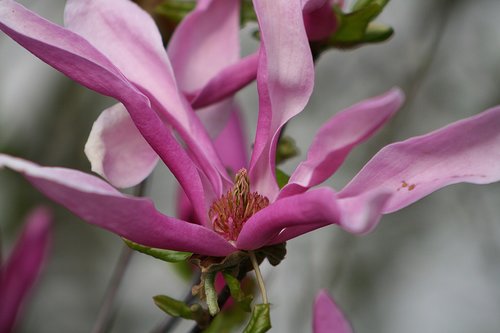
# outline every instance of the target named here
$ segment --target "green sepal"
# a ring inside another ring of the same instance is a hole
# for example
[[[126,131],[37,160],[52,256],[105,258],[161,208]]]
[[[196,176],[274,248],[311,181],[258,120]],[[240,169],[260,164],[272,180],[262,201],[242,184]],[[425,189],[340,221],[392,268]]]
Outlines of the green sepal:
[[[394,31],[392,27],[380,23],[374,22],[373,22],[369,24],[367,29],[365,33],[364,40],[367,43],[375,43],[382,42],[386,40],[391,37],[394,33]]]
[[[155,8],[155,13],[156,13],[164,17],[168,20],[177,24],[181,22],[183,18],[187,15],[194,9],[196,5],[196,1],[176,0],[165,0]]]
[[[270,310],[270,304],[259,304],[255,305],[249,322],[242,333],[262,333],[266,332],[271,329]]]
[[[198,255],[193,255],[190,260],[191,263],[196,266],[199,267],[202,273],[207,273],[218,272],[229,269],[232,269],[240,266],[241,262],[248,261],[248,253],[241,251],[236,251],[225,257],[213,257]]]
[[[172,298],[166,295],[158,295],[153,297],[154,302],[159,308],[168,314],[173,317],[179,317],[190,320],[197,320],[203,316],[203,310],[199,304],[195,304],[190,306],[183,302]]]
[[[288,175],[280,169],[278,168],[275,169],[276,179],[277,183],[280,189],[282,189],[288,182],[290,178],[290,176]]]
[[[125,239],[123,239],[126,244],[132,249],[145,254],[149,255],[153,257],[167,262],[174,263],[184,261],[191,257],[193,253],[159,249],[144,246]]]
[[[251,303],[253,299],[253,295],[246,295],[241,288],[240,281],[234,276],[228,272],[222,272],[223,276],[226,283],[229,288],[232,298],[240,305],[243,310],[247,312],[251,312]]]
[[[204,289],[205,297],[209,312],[211,316],[215,316],[220,310],[218,304],[218,294],[215,288],[215,279],[216,275],[215,271],[210,273],[204,273]]]
[[[273,245],[264,247],[256,251],[256,255],[258,259],[263,258],[267,258],[269,262],[272,266],[276,266],[280,264],[281,262],[285,257],[287,252],[286,247],[286,242],[285,242]]]

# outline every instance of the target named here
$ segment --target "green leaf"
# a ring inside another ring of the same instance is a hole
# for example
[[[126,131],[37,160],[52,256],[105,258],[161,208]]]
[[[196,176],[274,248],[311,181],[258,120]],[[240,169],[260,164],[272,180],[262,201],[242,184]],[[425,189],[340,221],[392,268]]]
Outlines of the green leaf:
[[[233,330],[238,327],[246,320],[247,314],[238,307],[235,307],[230,309],[222,311],[213,319],[208,328],[203,331],[203,333],[227,333],[234,332]]]
[[[211,316],[215,316],[220,310],[218,304],[218,296],[217,292],[215,288],[215,282],[216,272],[212,272],[210,273],[204,273],[204,290],[209,312]]]
[[[256,304],[249,322],[243,332],[244,333],[262,333],[266,332],[271,328],[270,313],[270,304]]]
[[[199,316],[202,311],[201,307],[197,304],[190,306],[183,302],[172,298],[168,296],[164,295],[158,295],[153,297],[155,304],[162,310],[168,314],[173,317],[179,317],[190,320],[196,320]]]
[[[371,4],[355,12],[345,14],[339,11],[337,12],[337,16],[341,22],[339,27],[331,38],[331,42],[342,42],[347,43],[354,42],[358,42],[362,40],[369,24],[375,17],[379,15],[383,8],[377,4]]]
[[[283,172],[281,169],[277,168],[276,169],[276,178],[278,185],[280,189],[284,187],[288,182],[290,178],[290,176]]]
[[[353,12],[361,9],[373,3],[380,5],[381,7],[385,7],[385,5],[390,1],[388,0],[357,0],[355,4],[353,5],[352,10]]]
[[[330,48],[338,48],[343,49],[359,47],[364,44],[382,42],[391,37],[394,32],[391,27],[373,22],[376,17],[378,17],[390,0],[358,0],[355,4],[352,11],[348,13],[343,12],[339,6],[333,6],[333,10],[337,19],[337,23],[338,27],[334,33],[324,40],[311,42],[311,48],[316,58],[324,51]]]
[[[133,249],[137,251],[167,262],[172,262],[172,263],[184,261],[191,257],[192,253],[167,250],[152,248],[141,245],[125,239],[123,239],[128,246]]]
[[[253,299],[253,295],[246,295],[241,288],[241,285],[239,280],[228,272],[222,272],[225,281],[229,288],[232,298],[240,305],[243,310],[247,312],[251,312],[251,308],[250,306]]]

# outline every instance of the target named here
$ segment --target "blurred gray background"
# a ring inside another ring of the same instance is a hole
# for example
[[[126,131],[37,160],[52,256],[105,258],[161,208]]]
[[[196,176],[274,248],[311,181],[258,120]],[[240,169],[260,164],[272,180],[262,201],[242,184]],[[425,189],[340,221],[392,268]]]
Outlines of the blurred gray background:
[[[442,190],[399,212],[385,216],[377,229],[369,236],[355,237],[332,226],[289,241],[287,259],[277,268],[263,267],[272,309],[273,332],[310,332],[313,296],[321,288],[327,288],[335,297],[358,332],[414,333],[421,332],[498,332],[500,328],[500,184],[486,186],[456,185]],[[387,143],[422,134],[500,103],[500,20],[500,0],[459,1],[424,1],[392,0],[379,20],[393,26],[397,34],[388,42],[351,51],[330,51],[322,55],[317,64],[316,88],[306,111],[294,119],[287,128],[287,134],[295,138],[302,155],[286,163],[285,170],[291,171],[304,156],[316,130],[331,115],[360,100],[383,92],[394,86],[402,86],[408,97],[408,104],[374,139],[355,150],[329,184],[340,189],[372,155]],[[89,171],[90,167],[83,153],[83,147],[92,124],[101,110],[114,102],[80,87],[47,66],[2,34],[0,42],[0,150],[47,165],[57,165]],[[118,237],[83,223],[67,212],[49,203],[56,211],[55,236],[50,258],[37,287],[26,304],[18,332],[90,332],[109,279],[123,244]],[[181,299],[190,287],[168,265],[137,253],[132,259],[118,296],[120,305],[112,332],[149,332],[165,317],[152,303],[151,297],[162,292]],[[22,219],[28,209],[45,200],[20,177],[8,171],[0,171],[0,226],[4,251],[9,250],[19,232]],[[174,184],[166,167],[158,167],[150,191],[160,209],[172,215]],[[248,122],[248,133],[253,135],[258,108],[255,84],[238,94]],[[53,21],[61,23],[64,0],[21,2]],[[252,26],[242,32],[244,54],[257,45],[249,36]]]

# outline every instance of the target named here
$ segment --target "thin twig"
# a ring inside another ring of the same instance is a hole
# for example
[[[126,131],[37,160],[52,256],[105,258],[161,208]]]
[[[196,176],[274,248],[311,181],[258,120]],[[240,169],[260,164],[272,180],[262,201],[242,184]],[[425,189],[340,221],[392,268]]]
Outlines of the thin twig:
[[[96,322],[92,330],[92,333],[103,333],[108,331],[111,327],[114,310],[114,302],[116,298],[118,290],[120,286],[129,263],[133,252],[125,243],[122,248],[120,256],[108,285],[101,307],[100,307]]]
[[[133,253],[133,250],[124,243],[119,258],[115,267],[111,278],[106,289],[104,297],[93,328],[91,332],[94,333],[103,333],[110,330],[113,322],[115,310],[115,300],[120,286]],[[136,187],[135,194],[137,196],[143,196],[147,187],[147,179]]]

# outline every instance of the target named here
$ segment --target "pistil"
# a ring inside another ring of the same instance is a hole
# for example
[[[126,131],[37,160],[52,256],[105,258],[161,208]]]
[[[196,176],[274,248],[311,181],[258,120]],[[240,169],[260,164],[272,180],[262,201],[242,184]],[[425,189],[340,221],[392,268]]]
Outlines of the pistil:
[[[233,188],[212,204],[209,211],[209,217],[213,224],[214,231],[220,234],[228,241],[236,241],[237,238],[247,220],[260,210],[268,206],[269,202],[268,198],[261,195],[256,192],[250,192],[250,184],[248,174],[246,169],[242,169],[235,175],[235,181]]]

